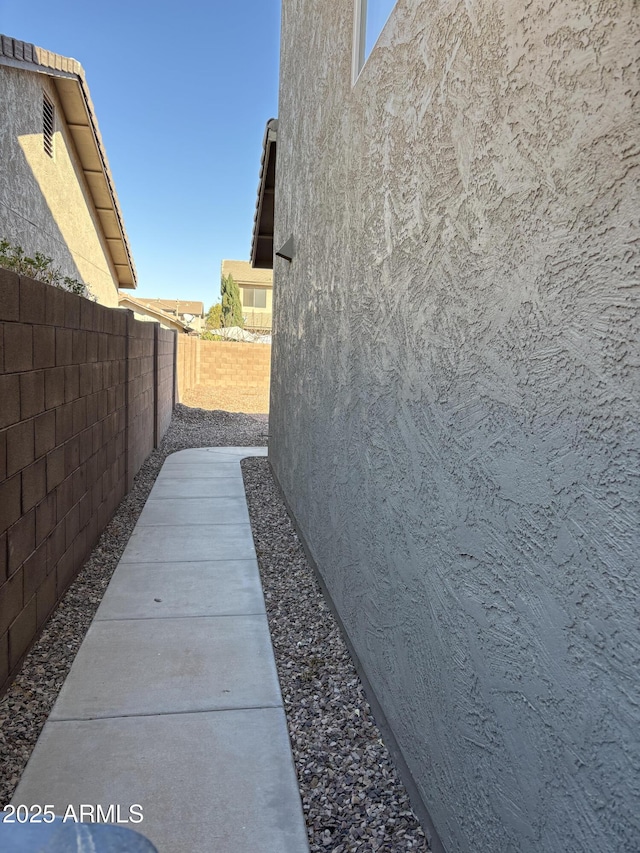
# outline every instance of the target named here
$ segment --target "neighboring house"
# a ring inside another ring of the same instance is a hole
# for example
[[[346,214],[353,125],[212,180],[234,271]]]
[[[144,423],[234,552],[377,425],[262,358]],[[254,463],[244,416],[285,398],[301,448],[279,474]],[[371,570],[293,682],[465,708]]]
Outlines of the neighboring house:
[[[157,311],[178,321],[176,327],[185,326],[193,332],[200,332],[204,327],[205,315],[203,302],[196,302],[185,299],[147,299],[143,296],[136,296],[136,302],[139,308],[143,307],[149,309],[151,313]]]
[[[157,322],[163,327],[169,329],[174,329],[184,333],[192,332],[193,328],[173,314],[165,312],[151,304],[146,300],[133,297],[127,294],[119,294],[118,307],[131,310],[137,320],[144,321]],[[151,303],[159,301],[157,300],[151,300]]]
[[[0,44],[0,236],[23,248],[28,255],[38,252],[50,257],[62,274],[85,282],[99,303],[112,307],[118,305],[118,288],[136,288],[136,273],[114,185],[82,66],[76,61],[2,35]]]
[[[389,740],[437,851],[548,853],[636,851],[640,837],[640,619],[639,531],[640,385],[639,68],[640,18],[634,2],[472,0],[449,3],[398,1],[381,32],[368,32],[363,1],[351,1],[283,0],[274,246],[292,258],[276,257],[269,459],[302,536],[338,612]],[[270,229],[258,221],[254,231],[266,247]]]
[[[249,261],[222,260],[222,277],[230,275],[238,285],[239,289],[245,328],[250,331],[265,333],[270,333],[272,325],[272,303],[273,273],[271,269],[254,269]]]
[[[204,303],[197,301],[179,300],[177,299],[171,300],[152,298],[137,297],[137,301],[148,308],[162,311],[165,315],[169,315],[175,318],[195,332],[199,332],[204,328],[205,320],[205,314]]]

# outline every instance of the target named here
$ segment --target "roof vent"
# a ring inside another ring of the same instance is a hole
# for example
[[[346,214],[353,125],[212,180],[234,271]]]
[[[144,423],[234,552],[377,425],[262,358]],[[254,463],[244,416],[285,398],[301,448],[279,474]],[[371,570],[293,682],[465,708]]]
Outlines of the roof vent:
[[[55,109],[53,104],[45,92],[43,92],[43,139],[44,149],[49,157],[53,157],[54,151],[54,125]]]

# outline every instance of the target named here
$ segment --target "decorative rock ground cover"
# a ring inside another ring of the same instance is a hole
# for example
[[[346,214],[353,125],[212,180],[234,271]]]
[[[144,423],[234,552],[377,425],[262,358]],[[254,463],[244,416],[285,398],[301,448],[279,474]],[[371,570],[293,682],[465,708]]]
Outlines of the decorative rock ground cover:
[[[303,551],[275,485],[266,459],[246,459],[242,464],[252,526],[283,697],[312,851],[363,851],[428,851],[427,843],[377,729],[350,656]],[[268,417],[178,407],[160,448],[151,454],[136,477],[133,489],[123,500],[80,573],[26,659],[21,672],[0,702],[0,805],[8,803],[159,472],[166,457],[179,449],[208,446],[254,446],[267,444]]]

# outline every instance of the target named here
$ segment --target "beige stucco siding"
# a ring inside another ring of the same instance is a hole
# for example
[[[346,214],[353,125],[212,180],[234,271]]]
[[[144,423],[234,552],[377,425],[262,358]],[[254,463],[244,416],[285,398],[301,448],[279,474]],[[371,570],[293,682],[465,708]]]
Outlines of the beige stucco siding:
[[[239,288],[243,316],[245,320],[245,327],[250,328],[271,329],[272,323],[273,292],[271,287],[260,287],[256,285],[241,285]],[[261,290],[265,292],[265,300],[266,304],[264,308],[258,307],[245,306],[245,287],[250,287],[255,290]]]
[[[272,324],[273,296],[273,271],[269,269],[255,269],[248,261],[222,260],[222,276],[230,275],[239,286],[240,296],[246,328],[252,328],[270,329]],[[257,289],[266,291],[266,305],[263,309],[245,305],[245,288]]]
[[[101,304],[117,307],[118,297],[115,271],[105,244],[97,214],[68,131],[53,82],[46,75],[7,67],[0,67],[0,100],[3,116],[0,127],[0,235],[21,246],[28,253],[39,251],[52,258],[63,274],[83,281]],[[55,106],[54,158],[49,157],[44,150],[42,134],[42,93],[44,89]]]
[[[257,310],[261,310],[271,312],[273,300],[272,297],[272,287],[262,287],[253,284],[251,285],[240,285],[240,293],[241,301],[244,307],[244,296],[245,288],[249,287],[253,290],[260,290],[265,292],[265,297],[266,307],[262,309],[254,309]]]

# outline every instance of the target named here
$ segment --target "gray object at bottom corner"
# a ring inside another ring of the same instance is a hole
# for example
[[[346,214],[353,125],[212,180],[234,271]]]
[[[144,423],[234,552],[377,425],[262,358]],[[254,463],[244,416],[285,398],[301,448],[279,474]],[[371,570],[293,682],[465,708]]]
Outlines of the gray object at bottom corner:
[[[105,824],[89,824],[67,821],[58,815],[51,821],[47,816],[37,815],[40,822],[21,822],[20,814],[4,812],[0,814],[0,848],[7,853],[158,853],[157,849],[147,838],[132,829]]]

